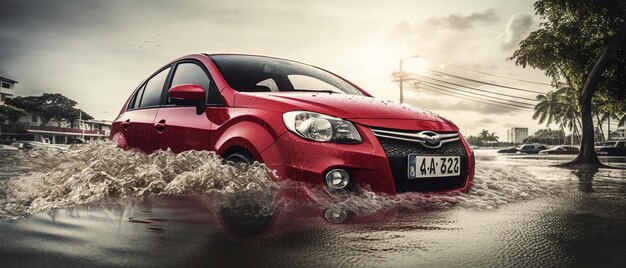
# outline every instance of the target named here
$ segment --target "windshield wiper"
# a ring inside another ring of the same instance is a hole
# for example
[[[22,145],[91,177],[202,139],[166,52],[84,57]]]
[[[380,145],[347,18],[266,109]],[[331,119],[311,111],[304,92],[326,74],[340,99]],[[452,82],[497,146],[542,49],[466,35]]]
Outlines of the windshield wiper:
[[[334,94],[342,94],[335,91],[330,90],[316,89],[294,89],[290,90],[287,91],[307,92],[318,92]]]

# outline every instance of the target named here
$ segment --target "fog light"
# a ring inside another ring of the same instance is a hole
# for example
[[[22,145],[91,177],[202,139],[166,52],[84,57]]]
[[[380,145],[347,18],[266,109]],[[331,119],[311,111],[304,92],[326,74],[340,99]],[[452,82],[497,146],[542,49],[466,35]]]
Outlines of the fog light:
[[[341,169],[334,169],[326,173],[325,179],[325,183],[329,188],[334,189],[342,189],[346,187],[348,185],[350,178],[348,174],[345,170]]]

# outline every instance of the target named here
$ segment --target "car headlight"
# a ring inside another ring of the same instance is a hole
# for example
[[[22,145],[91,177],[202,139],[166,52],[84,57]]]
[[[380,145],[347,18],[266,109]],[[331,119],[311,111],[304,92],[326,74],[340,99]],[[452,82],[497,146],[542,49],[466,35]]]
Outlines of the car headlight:
[[[362,141],[361,137],[357,130],[352,123],[339,118],[333,117],[318,113],[303,111],[291,111],[283,114],[283,121],[287,129],[299,136],[306,139],[322,142],[332,142],[350,144],[361,143]]]

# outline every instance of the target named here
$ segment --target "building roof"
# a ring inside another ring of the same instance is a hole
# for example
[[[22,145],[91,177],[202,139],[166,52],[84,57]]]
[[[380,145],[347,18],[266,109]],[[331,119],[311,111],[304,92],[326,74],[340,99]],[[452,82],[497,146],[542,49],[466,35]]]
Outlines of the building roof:
[[[0,81],[2,81],[10,83],[19,83],[16,81],[11,79],[5,78],[0,76]]]

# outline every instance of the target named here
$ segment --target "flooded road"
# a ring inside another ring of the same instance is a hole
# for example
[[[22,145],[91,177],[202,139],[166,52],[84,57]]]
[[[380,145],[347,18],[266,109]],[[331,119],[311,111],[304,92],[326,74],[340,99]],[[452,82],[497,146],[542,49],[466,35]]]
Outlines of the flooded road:
[[[469,193],[444,196],[412,194],[393,197],[367,193],[330,199],[314,189],[305,189],[296,184],[270,181],[260,166],[244,170],[229,169],[210,153],[196,152],[176,156],[168,153],[146,156],[120,151],[109,145],[100,143],[82,151],[75,150],[56,155],[23,156],[1,164],[0,173],[5,174],[0,185],[0,267],[50,266],[227,266],[317,267],[322,266],[407,267],[426,266],[435,267],[622,266],[626,258],[626,170],[607,169],[578,171],[550,166],[556,163],[567,161],[569,157],[547,157],[497,154],[493,151],[477,150],[477,173],[474,186]],[[305,200],[300,195],[311,197]]]

